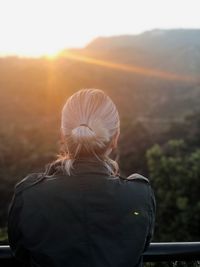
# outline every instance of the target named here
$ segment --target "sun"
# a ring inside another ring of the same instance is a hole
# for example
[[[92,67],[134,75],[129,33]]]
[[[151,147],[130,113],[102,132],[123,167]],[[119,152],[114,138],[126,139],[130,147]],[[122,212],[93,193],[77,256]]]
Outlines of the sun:
[[[107,36],[127,34],[138,34],[144,31],[156,28],[200,28],[199,17],[198,0],[192,0],[188,1],[174,0],[162,1],[158,0],[148,1],[142,0],[138,1],[134,0],[108,0],[83,0],[16,0],[0,0],[0,56],[14,55],[30,57],[53,56],[64,49],[76,48],[80,48],[84,47],[94,39],[99,36]],[[181,6],[181,12],[179,12]]]
[[[31,38],[28,40],[24,39],[26,38],[21,38],[21,39],[17,41],[16,39],[14,47],[9,46],[9,43],[11,43],[11,39],[8,43],[5,48],[4,50],[5,51],[0,53],[0,56],[14,56],[16,55],[20,57],[31,57],[33,58],[46,57],[50,59],[56,58],[59,53],[66,48],[64,47],[66,46],[61,46],[58,42],[54,42],[49,38],[43,39],[41,40],[42,39],[38,37],[36,38]],[[40,39],[41,41],[37,41]]]
[[[55,57],[59,52],[67,48],[76,47],[83,47],[90,37],[88,38],[87,34],[81,32],[79,24],[73,24],[74,19],[73,12],[76,8],[76,6],[73,1],[46,1],[32,0],[28,1],[24,0],[14,1],[8,0],[0,4],[0,30],[1,34],[0,51],[0,56],[15,55],[22,57],[40,57],[45,56],[51,58]]]

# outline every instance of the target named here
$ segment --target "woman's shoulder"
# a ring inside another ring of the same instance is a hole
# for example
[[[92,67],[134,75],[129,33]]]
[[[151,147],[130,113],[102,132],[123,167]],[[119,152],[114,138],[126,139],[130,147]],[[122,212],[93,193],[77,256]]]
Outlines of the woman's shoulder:
[[[142,175],[137,173],[134,173],[132,174],[127,177],[126,177],[119,175],[119,178],[128,182],[141,182],[146,184],[150,184],[150,182],[148,178]]]
[[[148,199],[149,197],[155,199],[154,192],[153,188],[152,188],[150,180],[146,177],[142,175],[137,173],[134,173],[128,176],[129,177],[119,176],[119,177],[122,182],[125,186],[126,187],[124,187],[126,191],[130,191],[130,192],[134,191],[135,194],[143,192],[142,194],[146,195]]]
[[[151,185],[151,184],[150,180],[146,177],[142,175],[137,173],[134,173],[126,177],[119,176],[125,182],[126,186],[125,185],[126,190],[132,192],[132,189],[134,192],[136,197],[137,196],[139,195],[144,197],[145,195],[145,198],[148,202],[148,207],[149,205],[151,212],[152,210],[152,214],[155,214],[156,210],[156,201],[154,191]],[[134,198],[134,193],[133,196]]]
[[[57,174],[61,174],[61,165],[60,161],[56,162],[50,163],[46,165],[45,170],[44,172],[36,172],[28,174],[28,175],[17,183],[16,183],[15,187],[15,191],[16,193],[21,192],[28,188],[32,187],[32,186],[37,184],[43,181],[46,177],[53,176]]]
[[[21,192],[30,187],[40,182],[45,178],[44,173],[31,173],[29,174],[24,178],[18,182],[16,183],[15,188],[15,192],[16,194]]]

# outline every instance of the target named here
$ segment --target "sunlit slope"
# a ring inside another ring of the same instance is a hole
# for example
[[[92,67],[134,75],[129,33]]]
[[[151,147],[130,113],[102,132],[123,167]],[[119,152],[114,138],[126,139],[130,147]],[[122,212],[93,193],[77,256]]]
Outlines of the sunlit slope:
[[[152,116],[158,118],[183,118],[187,113],[191,113],[200,107],[198,102],[200,91],[199,85],[200,55],[200,30],[154,30],[138,35],[133,35],[110,37],[99,37],[89,44],[85,49],[79,50],[67,50],[62,52],[60,56],[72,63],[71,70],[80,70],[82,76],[86,81],[89,74],[89,81],[97,80],[100,85],[113,88],[111,91],[115,90],[114,97],[119,97],[119,104],[124,103],[124,109],[132,116]]]
[[[103,38],[101,37],[94,40],[86,49],[87,52],[99,54],[102,56],[104,55],[109,58],[119,60],[121,63],[134,64],[144,67],[156,68],[162,71],[167,71],[179,74],[192,75],[199,75],[200,63],[200,30],[183,30],[154,30],[137,35],[120,36]]]

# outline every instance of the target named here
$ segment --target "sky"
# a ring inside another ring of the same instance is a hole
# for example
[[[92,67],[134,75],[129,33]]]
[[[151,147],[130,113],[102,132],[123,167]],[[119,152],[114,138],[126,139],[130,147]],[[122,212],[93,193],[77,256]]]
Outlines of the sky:
[[[188,28],[200,28],[200,17],[199,13],[200,7],[200,0],[107,0],[0,0],[0,55],[38,56],[55,54],[64,48],[83,47],[95,38],[99,36],[108,36],[128,34],[138,34],[145,31],[153,29]]]

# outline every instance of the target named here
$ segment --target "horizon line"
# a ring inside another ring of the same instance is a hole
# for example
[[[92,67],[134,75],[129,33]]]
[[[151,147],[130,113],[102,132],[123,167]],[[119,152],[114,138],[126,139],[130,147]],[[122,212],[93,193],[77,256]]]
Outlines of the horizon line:
[[[0,59],[5,58],[10,58],[29,59],[50,59],[59,58],[61,53],[68,50],[72,50],[74,49],[79,50],[84,49],[90,44],[94,41],[98,39],[103,39],[120,37],[127,36],[139,36],[144,34],[147,33],[155,31],[197,31],[199,30],[200,32],[200,27],[197,28],[193,27],[194,28],[188,27],[190,28],[182,27],[179,27],[175,28],[153,28],[140,31],[142,32],[132,33],[128,33],[104,35],[100,35],[95,37],[91,39],[85,44],[81,46],[77,45],[67,47],[67,46],[62,48],[56,52],[51,54],[52,53],[42,53],[38,55],[31,55],[14,52],[0,52]]]

